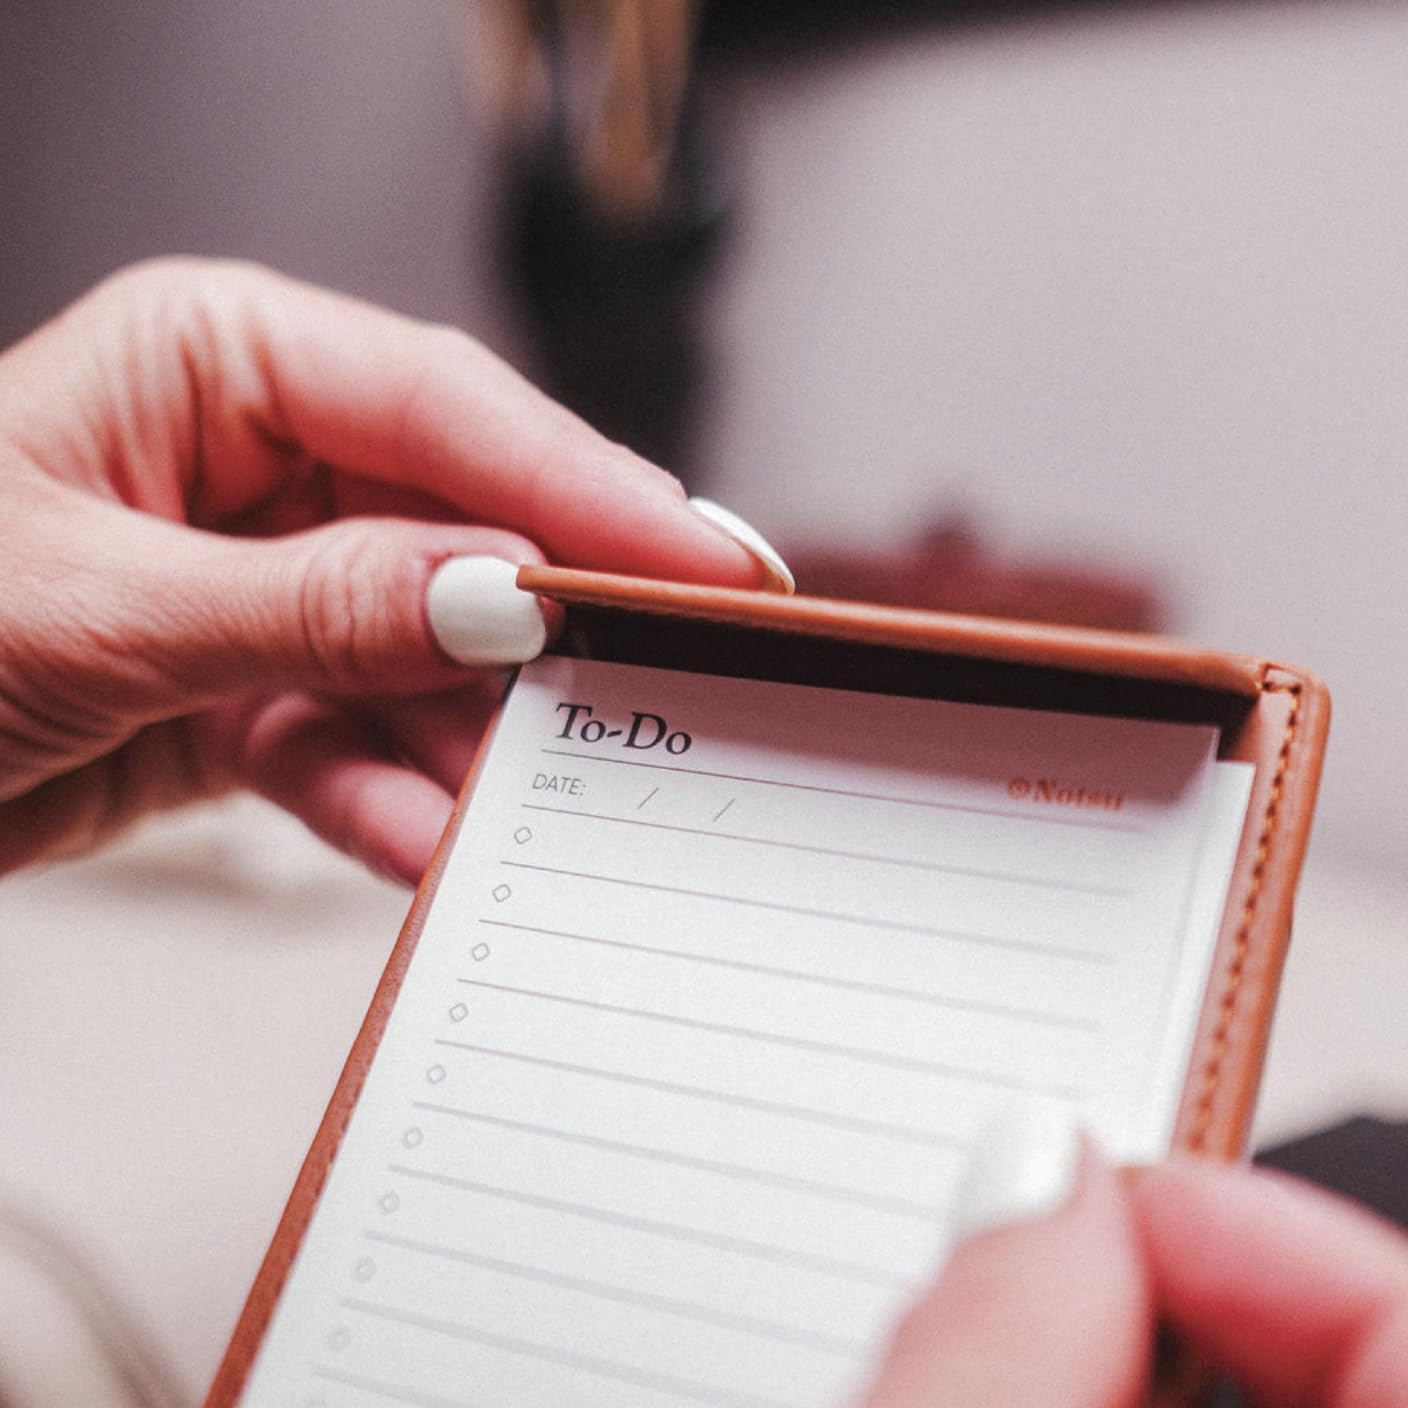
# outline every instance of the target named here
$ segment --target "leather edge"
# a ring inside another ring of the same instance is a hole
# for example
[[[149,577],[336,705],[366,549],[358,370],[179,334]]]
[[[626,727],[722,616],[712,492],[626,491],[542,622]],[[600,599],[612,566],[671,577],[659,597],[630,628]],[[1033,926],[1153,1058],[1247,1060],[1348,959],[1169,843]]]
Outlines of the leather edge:
[[[1306,672],[1275,666],[1267,668],[1262,683],[1260,737],[1252,742],[1257,775],[1210,972],[1173,1140],[1174,1149],[1224,1159],[1238,1159],[1245,1151],[1268,1044],[1277,993],[1291,934],[1295,887],[1307,848],[1329,727],[1330,700],[1323,682]],[[1280,712],[1273,728],[1266,728],[1266,715]]]
[[[422,932],[449,855],[463,821],[498,718],[497,710],[482,738],[451,817],[415,895],[280,1218],[204,1402],[204,1408],[235,1408],[249,1375],[354,1110]]]
[[[1200,686],[1251,698],[1259,694],[1269,663],[1256,657],[1226,653],[1165,637],[1003,620],[819,598],[663,582],[528,563],[520,567],[516,579],[519,588],[568,606],[574,603],[921,651]]]

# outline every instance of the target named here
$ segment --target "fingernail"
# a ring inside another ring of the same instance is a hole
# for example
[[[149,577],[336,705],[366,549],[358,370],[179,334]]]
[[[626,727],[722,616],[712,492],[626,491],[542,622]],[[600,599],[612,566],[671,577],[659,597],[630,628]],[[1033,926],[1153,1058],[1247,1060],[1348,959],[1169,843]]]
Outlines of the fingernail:
[[[547,636],[545,621],[537,597],[516,587],[517,565],[500,558],[489,556],[467,556],[448,559],[433,573],[426,594],[427,618],[436,641],[445,653],[461,664],[477,666],[501,666],[528,662],[543,651]]]
[[[1080,1135],[1070,1108],[1056,1101],[1029,1099],[1006,1107],[984,1128],[969,1150],[966,1167],[959,1181],[950,1212],[950,1247],[998,1227],[1040,1219],[1062,1208],[1074,1195],[1080,1163]]]
[[[692,509],[753,555],[765,569],[766,577],[763,586],[765,590],[788,594],[794,593],[796,588],[795,578],[778,552],[755,528],[729,510],[711,500],[701,497],[691,497],[688,502]]]

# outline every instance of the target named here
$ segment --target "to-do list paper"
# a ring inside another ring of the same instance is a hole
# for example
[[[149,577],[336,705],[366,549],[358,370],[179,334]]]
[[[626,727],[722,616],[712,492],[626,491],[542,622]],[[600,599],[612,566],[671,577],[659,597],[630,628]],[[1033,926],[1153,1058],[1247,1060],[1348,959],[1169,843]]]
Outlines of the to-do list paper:
[[[998,1107],[1031,1096],[1071,1103],[1117,1159],[1152,1157],[1166,1146],[1249,788],[1250,768],[1216,763],[1212,728],[879,696],[548,657],[523,670],[499,723],[388,1027],[246,1389],[245,1404],[303,1408],[807,1407],[851,1402],[904,1305],[925,1285],[943,1241],[945,1209],[968,1142]]]

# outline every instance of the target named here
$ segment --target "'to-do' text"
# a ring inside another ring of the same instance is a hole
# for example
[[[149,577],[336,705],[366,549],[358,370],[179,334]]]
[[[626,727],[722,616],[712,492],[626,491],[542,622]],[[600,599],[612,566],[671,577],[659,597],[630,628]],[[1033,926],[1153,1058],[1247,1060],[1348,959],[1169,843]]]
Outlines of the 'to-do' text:
[[[667,753],[677,756],[687,751],[692,743],[691,735],[683,730],[672,730],[664,717],[651,712],[631,711],[629,722],[614,727],[594,715],[594,706],[582,703],[560,702],[556,707],[555,713],[566,716],[556,738],[592,745],[612,743],[622,748],[641,751],[662,747]]]

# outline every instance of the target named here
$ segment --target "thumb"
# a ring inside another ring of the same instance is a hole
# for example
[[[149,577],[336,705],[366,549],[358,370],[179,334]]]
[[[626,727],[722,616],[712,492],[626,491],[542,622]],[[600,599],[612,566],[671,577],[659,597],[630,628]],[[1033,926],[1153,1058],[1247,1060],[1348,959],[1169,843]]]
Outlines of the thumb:
[[[1132,1218],[1122,1186],[1088,1141],[1081,1141],[1064,1111],[1035,1107],[1012,1112],[979,1136],[952,1209],[956,1241],[941,1276],[901,1323],[865,1408],[929,1408],[937,1404],[983,1404],[987,1408],[1012,1408],[1038,1403],[1054,1408],[1128,1408],[1144,1393],[1151,1315]]]
[[[50,676],[72,693],[88,690],[90,705],[132,727],[193,710],[230,695],[295,690],[338,695],[406,693],[450,687],[464,680],[465,666],[500,667],[530,659],[543,648],[550,623],[537,599],[514,586],[515,563],[541,560],[530,542],[506,531],[394,519],[350,518],[282,538],[245,540],[207,533],[112,505],[93,505],[69,518],[61,542],[29,546],[39,556],[23,576],[37,588],[30,610],[18,612],[40,680]]]

